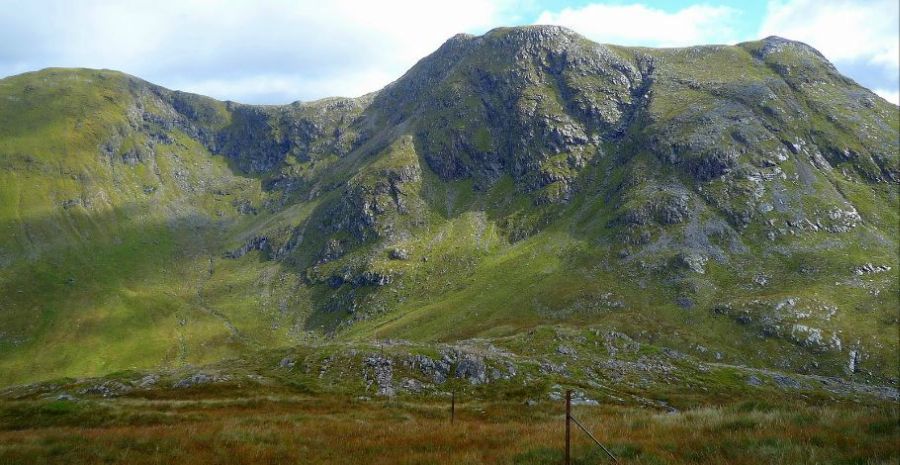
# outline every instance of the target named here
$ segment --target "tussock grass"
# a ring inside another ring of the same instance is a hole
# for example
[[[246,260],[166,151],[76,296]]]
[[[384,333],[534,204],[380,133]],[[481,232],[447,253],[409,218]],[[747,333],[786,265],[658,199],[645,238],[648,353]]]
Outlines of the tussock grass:
[[[29,401],[0,404],[0,463],[131,464],[190,463],[243,464],[313,463],[318,464],[556,464],[561,462],[563,441],[563,412],[560,403],[541,403],[531,407],[509,402],[468,402],[458,404],[456,424],[449,424],[447,404],[428,401],[363,401],[347,398],[272,395],[248,398],[173,400],[124,399],[90,402]],[[626,464],[893,464],[899,459],[897,406],[813,405],[772,404],[762,408],[744,402],[730,405],[698,408],[674,414],[633,407],[575,407],[574,414]],[[608,463],[608,459],[578,430],[573,435],[575,464]]]

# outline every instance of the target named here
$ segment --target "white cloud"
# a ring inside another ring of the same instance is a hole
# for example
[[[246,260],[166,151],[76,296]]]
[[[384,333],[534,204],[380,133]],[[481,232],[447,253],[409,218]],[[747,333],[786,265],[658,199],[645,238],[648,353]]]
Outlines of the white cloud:
[[[766,17],[760,29],[760,36],[779,35],[795,40],[804,41],[817,48],[831,60],[841,61],[862,59],[874,64],[898,68],[900,49],[898,42],[898,21],[900,5],[896,0],[880,0],[864,1],[834,0],[825,2],[814,0],[769,1]]]
[[[373,2],[346,0],[277,0],[218,2],[210,0],[134,0],[114,3],[101,0],[70,1],[66,0],[0,0],[0,76],[50,66],[77,66],[118,69],[167,86],[240,101],[275,103],[337,95],[353,96],[376,90],[389,82],[456,32],[481,32],[496,23],[506,0],[457,0],[453,2],[390,0]]]
[[[732,42],[735,35],[733,24],[738,15],[738,11],[728,7],[701,5],[693,5],[674,12],[669,12],[640,4],[617,5],[596,3],[577,8],[566,8],[557,12],[543,11],[535,23],[563,25],[599,42],[627,45],[666,46],[682,46],[709,43]]]
[[[886,100],[895,104],[896,105],[900,105],[900,91],[896,90],[877,89],[873,89],[873,93],[874,92]]]
[[[175,80],[169,84],[174,88],[209,96],[219,96],[224,100],[234,100],[235,95],[252,96],[255,101],[266,103],[285,103],[284,96],[311,95],[306,100],[345,95],[358,96],[379,89],[392,80],[397,78],[399,74],[375,69],[349,73],[337,79],[329,75],[311,78],[300,74],[267,74],[263,72],[245,76],[239,76],[228,79],[216,78]]]
[[[900,66],[900,4],[897,0],[831,0],[827,1],[809,0],[773,0],[768,3],[767,12],[760,29],[760,36],[777,35],[807,43],[820,51],[840,69],[860,71],[853,76],[864,85],[883,89],[879,94],[896,99]]]

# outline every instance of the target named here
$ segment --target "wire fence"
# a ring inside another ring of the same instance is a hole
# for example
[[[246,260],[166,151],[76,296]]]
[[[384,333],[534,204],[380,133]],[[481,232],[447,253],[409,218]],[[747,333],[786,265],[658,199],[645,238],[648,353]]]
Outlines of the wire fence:
[[[571,429],[572,422],[585,434],[615,463],[619,463],[618,459],[612,454],[610,450],[606,447],[580,422],[573,416],[571,411],[572,403],[572,391],[567,389],[565,399],[565,440],[564,465],[571,465]],[[450,420],[451,425],[455,423],[456,397],[456,392],[454,389],[451,393]]]

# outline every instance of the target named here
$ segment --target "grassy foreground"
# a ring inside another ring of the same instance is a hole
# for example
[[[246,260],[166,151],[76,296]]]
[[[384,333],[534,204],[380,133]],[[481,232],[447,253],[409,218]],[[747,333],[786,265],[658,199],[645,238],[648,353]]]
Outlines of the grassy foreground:
[[[541,402],[532,406],[517,402],[459,402],[455,425],[449,423],[448,403],[435,401],[360,400],[352,398],[273,394],[254,397],[208,396],[199,393],[193,398],[130,398],[84,401],[33,400],[0,402],[0,464],[165,464],[174,463],[217,464],[536,464],[557,464],[562,462],[564,414],[561,402]],[[841,403],[824,406],[773,402],[748,401],[671,413],[637,407],[576,406],[572,413],[618,456],[622,464],[895,464],[900,458],[898,412],[895,404],[868,405]],[[575,464],[610,463],[582,432],[573,431]]]

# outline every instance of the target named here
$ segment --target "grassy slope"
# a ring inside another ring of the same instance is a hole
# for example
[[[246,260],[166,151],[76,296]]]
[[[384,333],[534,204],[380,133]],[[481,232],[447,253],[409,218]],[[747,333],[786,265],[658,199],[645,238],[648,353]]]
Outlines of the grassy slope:
[[[147,84],[115,72],[80,70],[49,70],[2,80],[0,97],[5,102],[0,125],[0,230],[0,257],[4,262],[0,272],[3,324],[0,334],[0,383],[43,378],[49,373],[72,375],[210,361],[245,349],[245,335],[285,344],[302,297],[281,285],[284,275],[277,264],[263,262],[235,264],[219,260],[227,242],[248,223],[229,205],[234,197],[247,198],[257,203],[263,196],[257,181],[235,176],[222,158],[214,157],[190,138],[176,134],[173,143],[158,143],[150,160],[130,166],[119,157],[132,144],[142,144],[142,134],[131,132],[126,116],[138,100],[152,106],[153,102],[139,92]],[[120,152],[107,157],[99,152],[101,141],[123,131],[126,135]],[[279,313],[279,297],[288,303]],[[233,334],[228,325],[239,327],[240,335]]]

